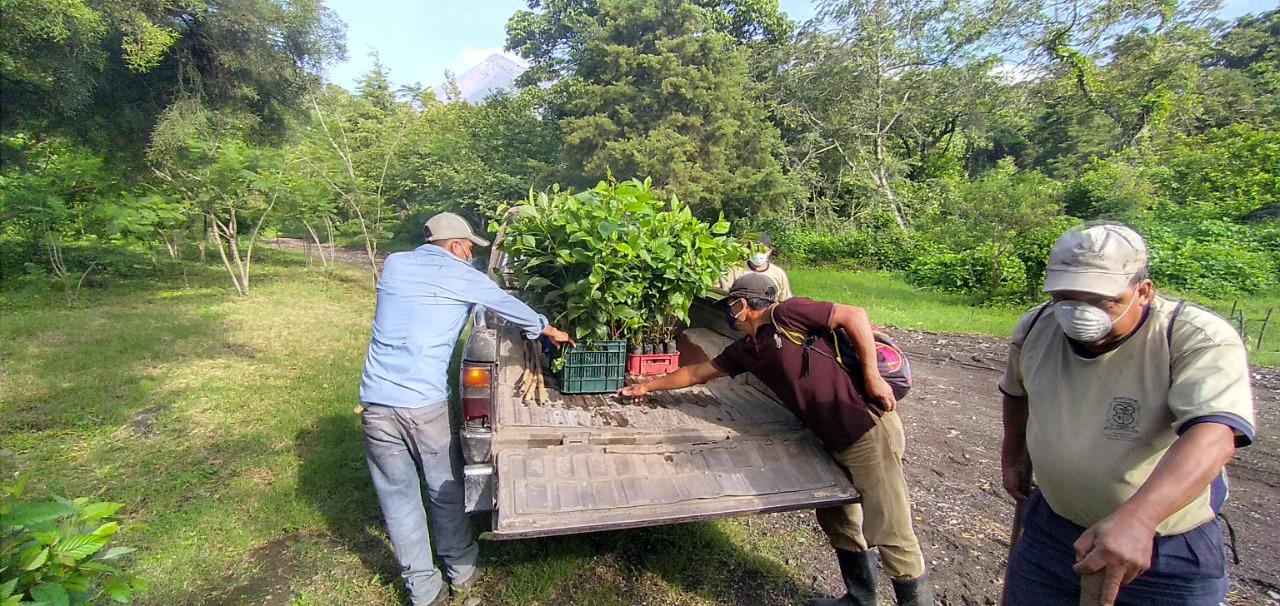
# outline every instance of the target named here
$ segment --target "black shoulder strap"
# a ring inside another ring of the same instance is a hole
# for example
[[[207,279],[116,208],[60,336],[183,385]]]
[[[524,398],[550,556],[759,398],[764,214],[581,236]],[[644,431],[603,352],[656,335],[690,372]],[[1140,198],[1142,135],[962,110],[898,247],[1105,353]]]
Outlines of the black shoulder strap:
[[[1184,308],[1186,304],[1185,299],[1180,299],[1176,305],[1170,316],[1166,330],[1166,338],[1170,349],[1171,357],[1172,357],[1172,337],[1175,322],[1178,316]]]
[[[1169,355],[1169,363],[1170,377],[1172,381],[1174,362],[1176,358],[1173,351],[1173,342],[1172,344],[1174,326],[1177,318],[1184,308],[1186,304],[1185,299],[1180,299],[1171,313],[1168,322],[1166,329],[1166,333],[1167,347]]]
[[[1027,328],[1026,334],[1024,336],[1024,341],[1029,337],[1034,327],[1043,314],[1052,306],[1052,301],[1040,305]]]

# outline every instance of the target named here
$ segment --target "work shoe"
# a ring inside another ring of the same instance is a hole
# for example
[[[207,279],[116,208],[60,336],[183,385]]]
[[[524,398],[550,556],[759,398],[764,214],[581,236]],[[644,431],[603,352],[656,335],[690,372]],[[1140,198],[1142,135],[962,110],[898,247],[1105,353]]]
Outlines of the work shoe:
[[[917,578],[906,580],[892,580],[893,589],[899,606],[934,606],[935,602],[931,583],[927,573]]]
[[[450,587],[455,595],[464,595],[474,587],[476,583],[483,575],[485,568],[479,561],[474,565],[472,574],[466,579],[460,582],[454,582],[451,578],[450,583]]]
[[[874,556],[870,551],[858,552],[835,549],[842,576],[847,592],[845,596],[837,599],[820,599],[811,601],[810,606],[876,606],[877,602],[876,598],[877,568]]]
[[[449,591],[442,587],[437,596],[431,601],[421,605],[422,606],[445,606],[449,599]]]

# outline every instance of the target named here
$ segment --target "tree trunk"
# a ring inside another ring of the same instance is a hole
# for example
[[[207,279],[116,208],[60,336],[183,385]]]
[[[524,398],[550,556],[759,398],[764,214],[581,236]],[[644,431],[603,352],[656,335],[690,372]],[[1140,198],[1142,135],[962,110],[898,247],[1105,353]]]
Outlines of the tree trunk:
[[[323,265],[327,267],[328,265],[328,260],[325,256],[324,246],[319,239],[317,233],[310,223],[304,220],[303,222],[305,227],[311,236],[313,241],[317,247]],[[310,263],[310,254],[308,254],[308,263]]]
[[[260,230],[266,218],[272,209],[276,200],[276,196],[272,195],[269,203],[258,220],[250,234],[250,240],[246,252],[244,265],[242,269],[242,281],[247,295],[249,287],[250,271],[253,248]]]
[[[333,233],[333,223],[330,217],[324,216],[327,233],[327,244],[329,256],[329,263],[336,261],[336,254]]]
[[[248,294],[242,287],[240,283],[236,272],[229,260],[223,245],[223,237],[220,231],[220,223],[210,212],[207,218],[213,222],[214,226],[208,230],[208,238],[210,243],[217,247],[220,258],[227,272],[238,295],[243,296]]]

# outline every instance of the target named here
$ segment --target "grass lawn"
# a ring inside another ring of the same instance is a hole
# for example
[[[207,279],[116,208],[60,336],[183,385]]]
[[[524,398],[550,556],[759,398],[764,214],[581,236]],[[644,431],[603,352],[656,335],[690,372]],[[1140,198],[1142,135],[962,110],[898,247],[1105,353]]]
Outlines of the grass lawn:
[[[812,298],[856,305],[866,308],[873,322],[895,327],[939,332],[979,334],[1007,337],[1020,316],[1028,307],[974,305],[971,297],[914,287],[895,274],[887,272],[866,272],[820,268],[787,269],[794,293]],[[1234,298],[1215,299],[1164,291],[1164,297],[1184,298],[1213,310],[1226,318],[1234,307],[1243,314],[1251,362],[1261,366],[1280,367],[1280,289]],[[1260,347],[1257,339],[1268,311],[1274,309],[1272,316]]]
[[[0,484],[30,474],[29,495],[93,496],[126,504],[120,544],[139,548],[129,566],[152,585],[136,602],[145,606],[269,604],[390,606],[403,603],[395,565],[365,465],[358,419],[353,412],[374,302],[365,273],[343,268],[304,267],[298,258],[270,250],[256,267],[252,295],[234,297],[218,267],[190,268],[188,285],[179,275],[152,281],[114,281],[71,304],[61,292],[34,295],[0,290]],[[483,604],[629,604],[637,594],[657,604],[801,603],[813,595],[807,576],[789,567],[778,551],[785,542],[757,535],[744,520],[727,521],[553,539],[481,544],[495,566],[478,590]]]

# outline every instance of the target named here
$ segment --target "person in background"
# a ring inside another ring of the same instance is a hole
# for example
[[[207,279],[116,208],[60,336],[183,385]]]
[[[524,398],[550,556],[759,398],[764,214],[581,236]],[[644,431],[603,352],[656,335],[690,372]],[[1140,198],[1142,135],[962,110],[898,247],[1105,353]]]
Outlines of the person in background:
[[[1100,575],[1101,604],[1215,605],[1225,599],[1228,587],[1222,530],[1216,517],[1227,496],[1225,466],[1237,449],[1254,441],[1254,413],[1245,346],[1230,325],[1214,313],[1160,297],[1148,275],[1148,248],[1140,235],[1126,226],[1107,224],[1069,230],[1058,239],[1050,255],[1045,288],[1053,300],[1026,313],[1014,329],[1006,370],[998,385],[1003,395],[1004,434],[1001,457],[1004,489],[1024,508],[1022,535],[1010,553],[1006,592],[1008,603],[1042,606],[1077,605],[1084,575]]]
[[[877,606],[876,559],[870,548],[877,547],[900,606],[934,606],[933,594],[921,549],[913,528],[910,502],[902,465],[905,438],[891,387],[880,374],[871,326],[864,309],[797,297],[779,303],[777,284],[762,273],[750,272],[734,281],[725,300],[730,327],[747,333],[711,361],[684,367],[670,374],[623,388],[618,395],[638,399],[654,392],[699,385],[718,378],[750,372],[779,396],[783,404],[819,439],[838,464],[845,469],[862,499],[860,503],[817,510],[818,521],[834,548],[847,593],[840,598],[815,600],[814,606]],[[859,353],[861,376],[856,380],[836,358],[831,338],[818,338],[810,350],[780,336],[786,332],[817,336],[830,335],[835,328],[844,328]]]
[[[366,460],[412,606],[437,606],[446,603],[450,593],[433,561],[432,543],[443,561],[451,588],[465,592],[480,575],[477,548],[463,503],[462,456],[450,422],[447,371],[455,345],[474,307],[481,306],[521,328],[529,340],[545,336],[558,346],[571,341],[567,334],[549,325],[547,319],[498,287],[490,278],[470,265],[475,247],[490,244],[474,234],[462,216],[440,212],[425,224],[427,243],[413,250],[392,254],[386,259],[377,286],[377,302],[371,338],[359,391]],[[421,482],[426,484],[432,531],[428,532],[428,517],[422,501]]]
[[[777,301],[784,301],[793,297],[788,276],[782,268],[772,263],[772,256],[774,251],[770,234],[762,233],[750,244],[749,253],[744,265],[732,267],[719,281],[718,287],[719,291],[727,291],[736,279],[752,273],[762,274],[773,280],[778,289]]]

